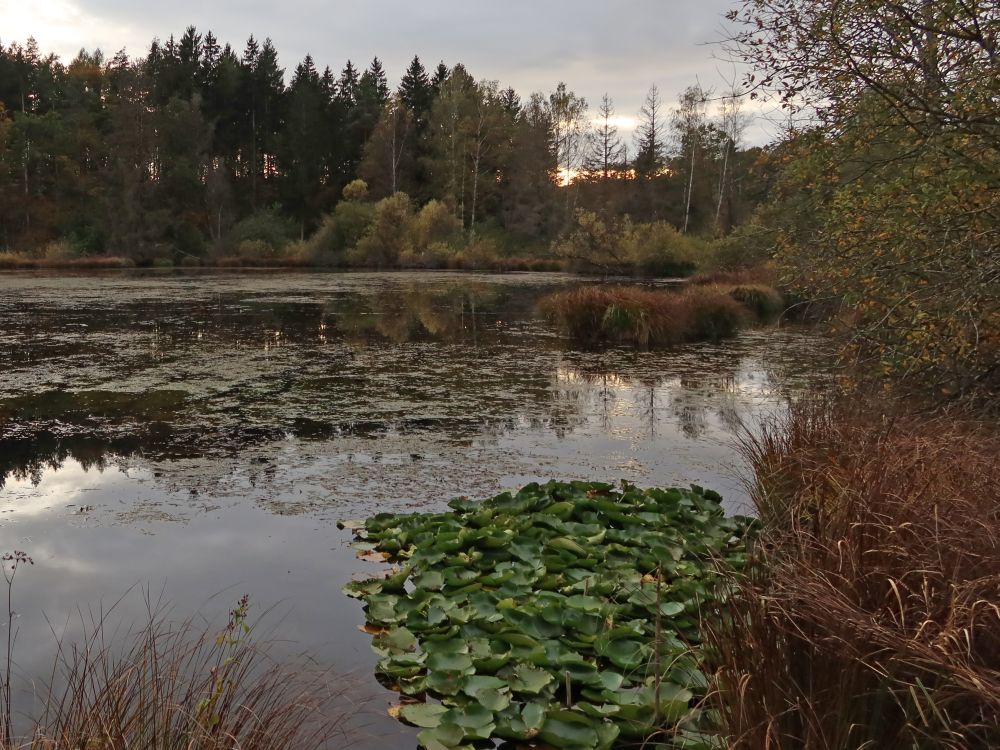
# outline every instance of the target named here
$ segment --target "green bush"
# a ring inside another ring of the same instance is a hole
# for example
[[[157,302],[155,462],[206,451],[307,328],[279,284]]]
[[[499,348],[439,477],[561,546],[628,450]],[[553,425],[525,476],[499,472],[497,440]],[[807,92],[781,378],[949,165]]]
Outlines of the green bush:
[[[170,240],[176,252],[182,256],[200,257],[204,255],[206,247],[205,239],[201,231],[195,226],[189,222],[179,222],[171,227],[169,231]]]
[[[77,256],[99,255],[107,250],[108,241],[107,232],[104,227],[91,223],[87,218],[75,223],[67,234],[67,239],[75,248]]]
[[[489,237],[481,237],[467,245],[454,256],[452,263],[455,268],[472,269],[492,269],[501,266],[501,253],[496,241]]]
[[[461,222],[443,201],[431,200],[414,217],[412,225],[412,242],[416,250],[423,251],[434,245],[455,245],[461,240],[462,226]]]
[[[342,200],[349,202],[361,202],[366,200],[368,196],[368,185],[363,179],[355,179],[349,183],[343,188],[342,195]]]
[[[307,243],[309,255],[316,261],[338,265],[344,264],[345,252],[354,248],[368,230],[374,220],[375,208],[373,204],[344,200],[336,206],[333,213],[325,218],[316,232]]]
[[[239,243],[235,249],[238,257],[245,260],[256,261],[260,261],[272,259],[277,256],[277,251],[265,241],[258,239],[246,239]]]
[[[751,222],[739,227],[729,235],[716,241],[712,249],[712,264],[714,268],[724,270],[736,270],[759,267],[767,263],[772,253],[776,239],[775,232],[766,228],[759,220],[766,217],[765,212],[759,210]]]
[[[55,240],[46,244],[41,250],[41,257],[49,261],[64,261],[78,258],[81,254],[78,248],[72,242],[65,240]]]
[[[378,202],[374,208],[374,217],[365,234],[353,250],[348,251],[348,258],[352,265],[359,265],[369,267],[398,267],[402,255],[412,251],[411,238],[413,215],[409,196],[403,193],[397,193]]]
[[[666,221],[653,223],[630,225],[621,240],[622,255],[630,260],[639,274],[650,276],[687,276],[706,264],[710,256],[710,246],[705,242],[689,235],[682,234]]]
[[[712,247],[701,239],[680,233],[667,222],[633,224],[627,217],[619,220],[608,220],[593,212],[578,209],[574,227],[552,246],[555,256],[567,260],[573,270],[584,272],[632,273],[650,276],[686,276],[712,263]]]
[[[618,222],[609,222],[594,212],[578,209],[575,215],[575,222],[573,228],[553,244],[553,254],[567,262],[572,270],[582,272],[622,273],[628,270],[629,260],[623,256],[622,241],[624,236],[631,231],[631,223],[628,218]]]
[[[278,254],[284,247],[296,238],[298,231],[296,222],[281,215],[279,208],[275,206],[258,212],[238,222],[232,229],[228,238],[227,244],[239,254],[243,254],[239,249],[244,242],[260,243],[268,247],[267,258]]]
[[[445,269],[454,264],[456,252],[450,245],[440,242],[435,242],[421,250],[413,248],[404,251],[400,254],[399,263],[403,268]]]

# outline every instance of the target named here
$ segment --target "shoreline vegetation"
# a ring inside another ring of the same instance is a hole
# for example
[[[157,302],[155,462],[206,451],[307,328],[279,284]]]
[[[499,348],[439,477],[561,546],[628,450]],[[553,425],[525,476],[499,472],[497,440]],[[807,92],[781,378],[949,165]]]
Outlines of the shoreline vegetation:
[[[560,272],[568,270],[568,265],[559,259],[520,257],[486,258],[475,260],[459,259],[451,263],[430,268],[422,265],[397,266],[390,269],[376,266],[337,266],[294,257],[282,258],[252,258],[233,256],[223,256],[213,260],[203,259],[183,260],[177,265],[171,260],[140,264],[129,258],[120,256],[89,256],[81,258],[50,258],[15,252],[0,252],[0,271],[47,270],[125,270],[129,269],[150,270],[269,270],[294,270],[298,269],[371,271],[376,270],[457,270],[505,272]]]
[[[275,209],[254,215],[232,229],[233,237],[210,252],[195,254],[175,248],[172,253],[150,256],[86,254],[69,240],[54,240],[30,252],[0,250],[0,270],[150,268],[337,268],[375,270],[419,269],[484,270],[501,272],[530,271],[567,271],[585,275],[682,278],[726,268],[738,269],[763,260],[734,254],[724,242],[685,235],[664,221],[633,223],[627,216],[610,228],[594,213],[578,208],[565,233],[548,245],[542,242],[520,242],[503,232],[492,229],[471,237],[445,203],[433,199],[418,209],[408,195],[399,192],[378,202],[369,200],[369,187],[363,180],[356,180],[344,187],[344,198],[307,239],[294,239],[294,226]]]

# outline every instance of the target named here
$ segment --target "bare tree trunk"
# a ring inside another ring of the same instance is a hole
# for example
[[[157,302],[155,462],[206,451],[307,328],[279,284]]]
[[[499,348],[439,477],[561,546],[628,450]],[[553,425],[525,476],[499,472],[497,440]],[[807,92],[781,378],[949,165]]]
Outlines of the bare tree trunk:
[[[23,158],[23,191],[25,203],[25,226],[26,230],[30,230],[31,221],[30,218],[30,199],[29,176],[30,142],[26,133]]]
[[[398,165],[397,158],[396,142],[397,138],[397,125],[395,115],[393,116],[391,147],[391,194],[395,195],[397,191],[397,169]]]
[[[477,205],[479,172],[482,147],[481,142],[477,141],[476,151],[473,166],[473,176],[472,199],[469,236],[470,243],[474,241],[475,237],[475,229]]]
[[[726,182],[728,161],[730,149],[730,143],[727,137],[723,161],[719,190],[715,220],[715,225],[717,231],[718,229]]]
[[[691,149],[691,161],[689,171],[689,177],[687,191],[683,231],[684,234],[688,231],[689,219],[693,188],[693,181],[695,164],[696,142],[693,138]]]
[[[252,205],[254,210],[256,210],[257,202],[257,154],[256,131],[256,108],[254,104],[252,109],[251,118],[252,159],[251,166],[252,172],[251,176],[252,186]]]

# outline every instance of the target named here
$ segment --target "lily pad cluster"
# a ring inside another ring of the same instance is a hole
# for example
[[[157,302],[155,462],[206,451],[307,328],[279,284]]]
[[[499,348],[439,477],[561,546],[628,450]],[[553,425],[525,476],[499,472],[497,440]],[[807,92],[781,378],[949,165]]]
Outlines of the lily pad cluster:
[[[449,504],[453,512],[437,514],[381,514],[351,526],[362,539],[357,545],[362,556],[379,555],[396,565],[383,577],[349,583],[344,592],[364,601],[381,679],[406,696],[397,716],[424,729],[417,737],[426,750],[469,748],[485,740],[536,741],[557,748],[592,750],[610,748],[657,734],[660,745],[693,748],[718,747],[698,702],[708,686],[698,645],[700,617],[725,594],[718,573],[720,564],[738,568],[746,561],[744,539],[752,521],[724,514],[719,494],[694,486],[690,489],[640,489],[631,485],[551,482],[477,502],[457,498]]]

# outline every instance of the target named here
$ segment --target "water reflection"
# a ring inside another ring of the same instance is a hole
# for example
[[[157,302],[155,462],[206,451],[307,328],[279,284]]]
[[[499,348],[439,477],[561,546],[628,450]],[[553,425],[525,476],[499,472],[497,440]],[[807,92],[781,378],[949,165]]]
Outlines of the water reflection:
[[[259,603],[283,602],[288,611],[282,636],[339,670],[372,673],[367,637],[356,632],[361,610],[342,600],[338,590],[359,566],[333,522],[382,510],[439,509],[454,495],[484,496],[531,481],[552,479],[631,480],[643,485],[703,484],[723,492],[731,509],[740,511],[743,497],[730,438],[742,422],[779,409],[817,376],[808,335],[792,330],[752,332],[723,345],[699,344],[661,352],[577,352],[534,314],[539,296],[577,280],[559,275],[325,274],[76,277],[0,276],[0,547],[25,546],[38,562],[18,604],[23,616],[19,661],[26,675],[44,671],[51,651],[42,613],[58,621],[76,606],[116,597],[136,582],[162,588],[181,612],[191,613],[220,591],[248,590]],[[398,725],[380,717],[392,696],[371,685],[369,731],[390,733],[368,747],[413,747]]]

